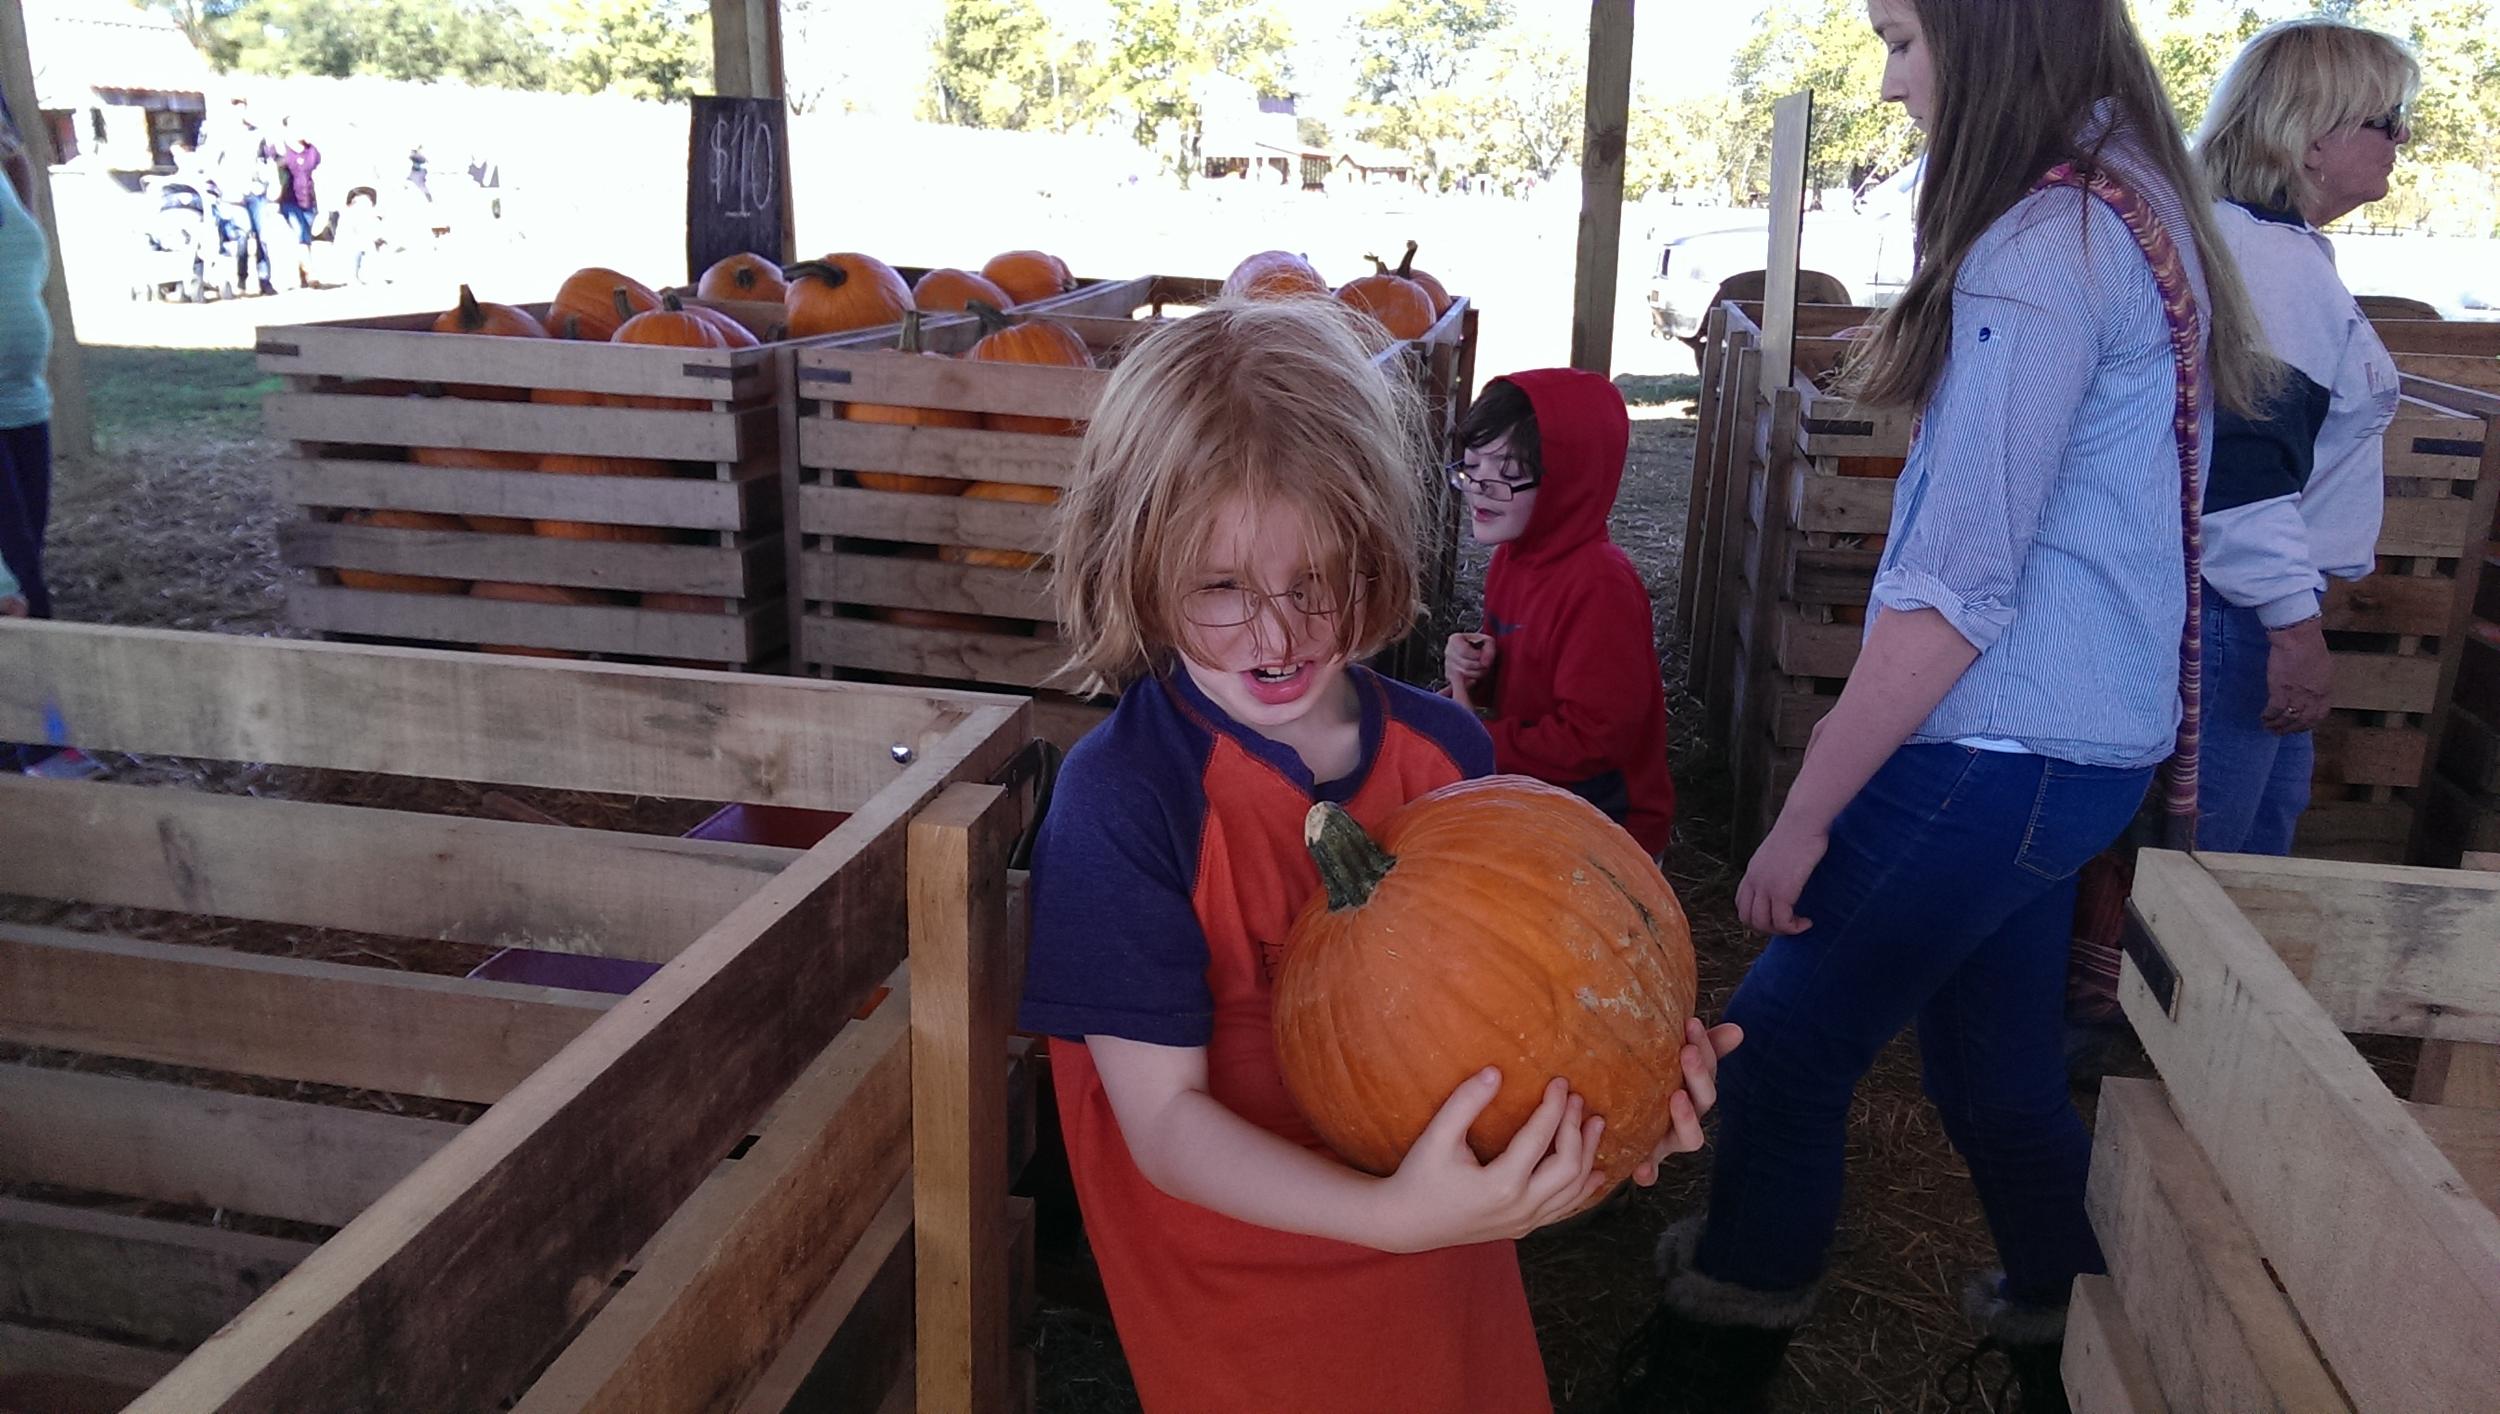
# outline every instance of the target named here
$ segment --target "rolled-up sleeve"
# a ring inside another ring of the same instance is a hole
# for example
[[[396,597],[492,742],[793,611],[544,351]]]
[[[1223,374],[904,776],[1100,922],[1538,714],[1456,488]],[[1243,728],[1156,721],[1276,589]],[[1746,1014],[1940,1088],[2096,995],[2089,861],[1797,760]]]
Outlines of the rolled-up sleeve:
[[[2022,609],[2015,590],[2099,359],[2099,339],[2088,266],[2103,252],[2142,264],[2131,236],[2114,214],[2072,189],[2059,189],[2030,196],[2005,226],[1974,247],[1956,283],[1950,350],[1904,473],[1893,529],[1871,598],[1890,610],[1934,609],[1976,648],[1984,653],[2009,629]],[[2085,222],[2084,260],[2077,260],[2077,224]]]

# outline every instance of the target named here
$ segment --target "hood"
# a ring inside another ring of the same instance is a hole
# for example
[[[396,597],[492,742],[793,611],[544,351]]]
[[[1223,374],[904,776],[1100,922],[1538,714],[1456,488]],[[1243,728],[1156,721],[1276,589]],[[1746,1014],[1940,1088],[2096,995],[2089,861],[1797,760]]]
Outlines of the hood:
[[[1629,416],[1622,396],[1604,375],[1565,367],[1511,373],[1503,377],[1527,395],[1537,422],[1544,473],[1526,534],[1500,550],[1532,561],[1562,554],[1604,537],[1623,471],[1629,438]]]

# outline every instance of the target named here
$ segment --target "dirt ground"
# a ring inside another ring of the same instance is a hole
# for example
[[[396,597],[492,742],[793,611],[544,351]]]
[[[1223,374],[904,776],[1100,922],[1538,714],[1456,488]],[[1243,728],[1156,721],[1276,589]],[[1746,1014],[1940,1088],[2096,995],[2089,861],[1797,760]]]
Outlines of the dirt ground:
[[[105,452],[60,474],[49,562],[60,614],[67,618],[248,633],[280,632],[285,574],[276,559],[272,447],[257,432],[258,377],[247,353],[95,350]],[[1906,1040],[1889,1051],[1860,1093],[1850,1119],[1850,1184],[1827,1298],[1796,1344],[1779,1407],[1797,1411],[1941,1410],[1935,1379],[1970,1344],[1952,1296],[1961,1273],[1986,1265],[1990,1248],[1964,1172],[1919,1093],[1914,1053]],[[1609,1389],[1617,1342],[1645,1316],[1652,1298],[1651,1249],[1660,1227],[1701,1205],[1709,1178],[1706,1157],[1674,1163],[1660,1186],[1574,1227],[1525,1242],[1521,1252],[1558,1407],[1588,1408]],[[1651,584],[1667,681],[1681,684],[1679,647],[1669,640],[1693,439],[1690,377],[1622,380],[1637,408],[1630,467],[1612,527]],[[1673,747],[1681,807],[1670,877],[1693,921],[1707,1014],[1716,1014],[1759,947],[1734,922],[1730,900],[1737,864],[1727,856],[1725,772],[1717,751],[1679,728]],[[1108,1324],[1075,1309],[1046,1305],[1037,1330],[1041,1408],[1051,1414],[1100,1414],[1137,1407]],[[465,812],[481,802],[395,800],[376,778],[279,785],[335,798]],[[362,939],[304,939],[304,948],[360,948]],[[1471,559],[1462,580],[1480,585],[1482,562]],[[235,781],[211,788],[265,788],[269,783]]]

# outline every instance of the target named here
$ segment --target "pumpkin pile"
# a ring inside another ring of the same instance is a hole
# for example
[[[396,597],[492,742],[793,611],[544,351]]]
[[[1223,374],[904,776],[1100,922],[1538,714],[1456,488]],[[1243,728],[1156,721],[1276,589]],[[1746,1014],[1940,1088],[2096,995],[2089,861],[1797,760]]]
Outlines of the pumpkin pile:
[[[1487,1162],[1501,1152],[1559,1075],[1607,1122],[1594,1162],[1613,1186],[1645,1160],[1671,1127],[1669,1101],[1681,1087],[1680,1050],[1697,995],[1689,926],[1674,894],[1639,844],[1583,798],[1526,777],[1500,776],[1452,784],[1399,807],[1370,835],[1338,805],[1313,806],[1305,836],[1323,887],[1291,927],[1272,995],[1275,1048],[1287,1091],[1319,1137],[1354,1168],[1388,1175],[1459,1085],[1489,1065],[1502,1071],[1502,1090],[1467,1132],[1472,1152]]]
[[[1395,340],[1412,340],[1424,337],[1455,301],[1438,278],[1412,265],[1418,242],[1407,240],[1400,263],[1393,269],[1377,255],[1366,255],[1375,272],[1346,282],[1332,292],[1339,301],[1368,315]],[[1244,258],[1223,283],[1222,295],[1257,300],[1331,294],[1331,288],[1305,255],[1270,249]]]

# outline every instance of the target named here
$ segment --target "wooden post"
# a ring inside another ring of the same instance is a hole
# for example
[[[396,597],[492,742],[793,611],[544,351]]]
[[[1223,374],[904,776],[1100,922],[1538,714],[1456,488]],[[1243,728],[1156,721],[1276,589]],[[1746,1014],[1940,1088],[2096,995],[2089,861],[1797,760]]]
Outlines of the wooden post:
[[[1593,0],[1591,14],[1582,159],[1583,206],[1579,221],[1571,351],[1572,367],[1610,374],[1619,253],[1634,25],[1633,0]]]
[[[1015,799],[997,787],[956,784],[915,817],[910,828],[908,869],[913,1091],[912,1146],[915,1219],[917,1408],[927,1414],[1004,1414],[1015,1397],[1012,1354],[1006,1041],[1023,967],[1023,938],[1010,925],[1006,889],[1008,852],[1019,820]]]
[[[32,209],[50,247],[50,270],[43,289],[54,333],[48,375],[54,405],[50,437],[54,452],[82,456],[94,452],[94,435],[88,395],[65,276],[62,247],[51,190],[50,171],[55,158],[48,129],[42,120],[21,0],[0,0],[0,91],[18,124],[34,179]]]
[[[2481,1109],[2500,1109],[2500,1046],[2428,1039],[2422,1045],[2412,1097],[2415,1101]],[[2460,867],[2471,871],[2500,873],[2500,857],[2466,854]],[[2484,477],[2488,482],[2495,475],[2493,449],[2500,448],[2500,425],[2495,427],[2487,443]]]
[[[780,0],[710,0],[715,71],[713,92],[721,96],[786,98]],[[796,258],[793,202],[785,195],[782,202],[782,246],[779,257],[785,262]],[[785,188],[795,167],[784,167]]]
[[[1782,98],[1774,107],[1769,235],[1766,264],[1760,387],[1766,401],[1791,386],[1794,375],[1795,310],[1805,193],[1807,152],[1813,96],[1809,89]]]

